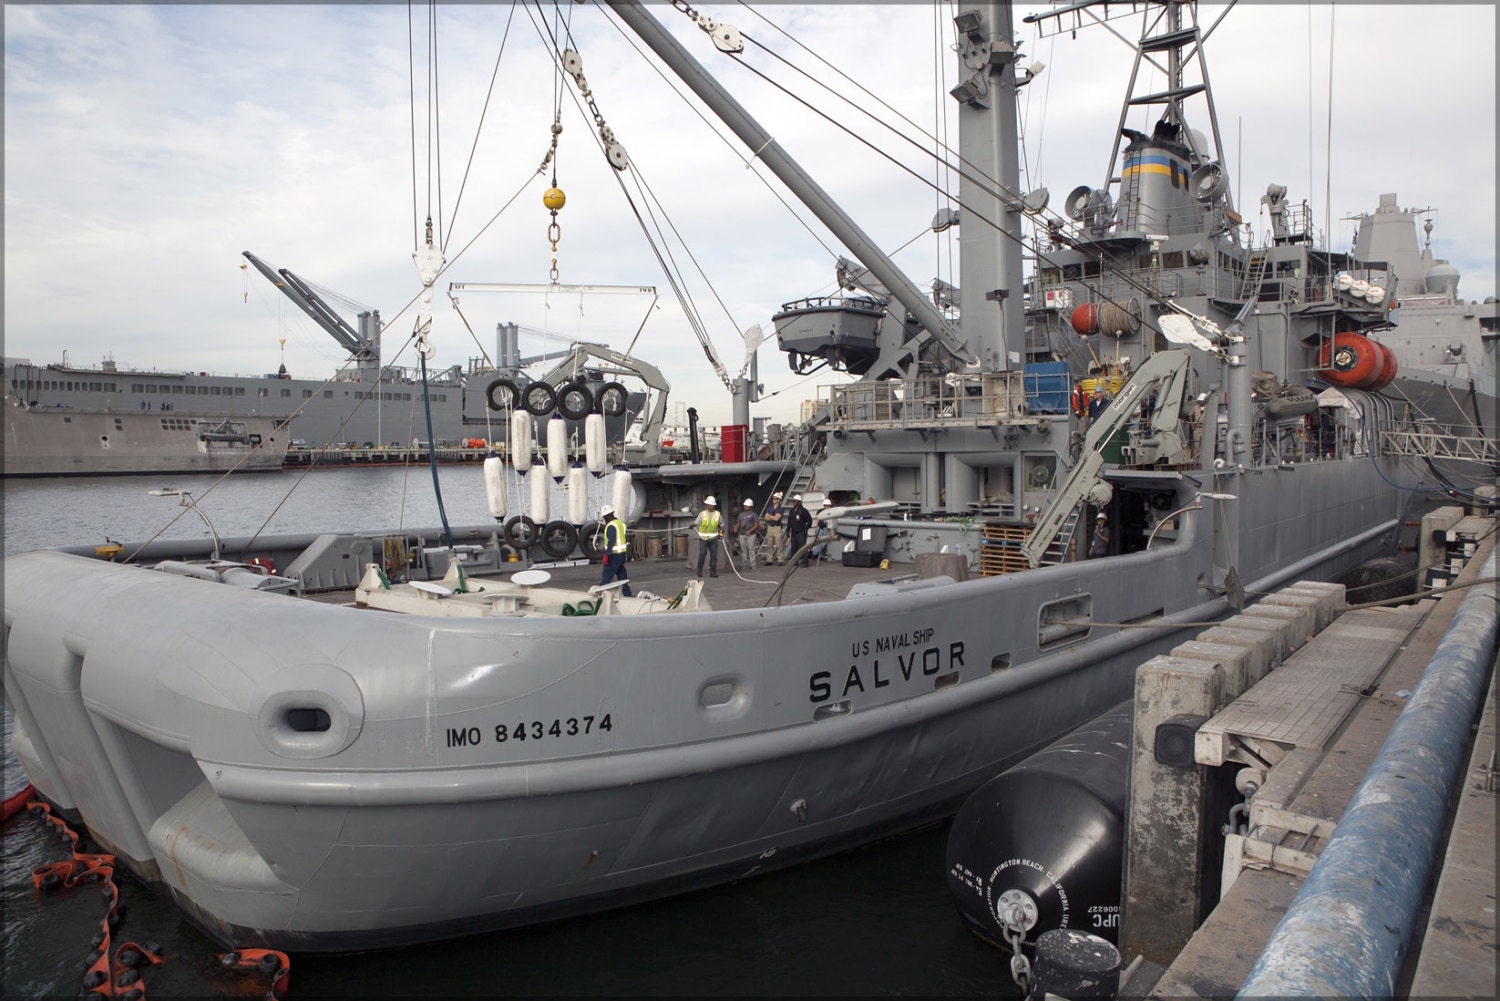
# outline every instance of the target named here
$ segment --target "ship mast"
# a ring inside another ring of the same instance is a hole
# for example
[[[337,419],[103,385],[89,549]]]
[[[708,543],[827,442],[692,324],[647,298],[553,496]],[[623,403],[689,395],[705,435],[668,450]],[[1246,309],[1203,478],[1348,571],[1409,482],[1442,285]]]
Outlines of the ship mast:
[[[959,103],[959,151],[965,166],[960,180],[960,306],[965,337],[977,350],[982,371],[1007,370],[1011,343],[1019,355],[1024,346],[1023,277],[1021,207],[1015,196],[1019,189],[1019,166],[1016,115],[1016,57],[1010,3],[984,3],[962,9],[955,19],[963,69],[970,75],[949,92]]]

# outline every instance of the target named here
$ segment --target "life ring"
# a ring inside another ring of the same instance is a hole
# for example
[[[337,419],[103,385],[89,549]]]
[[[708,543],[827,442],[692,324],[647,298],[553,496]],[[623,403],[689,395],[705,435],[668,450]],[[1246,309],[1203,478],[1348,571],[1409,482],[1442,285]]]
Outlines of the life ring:
[[[571,555],[578,542],[578,534],[574,526],[565,521],[555,520],[549,522],[541,529],[538,540],[544,552],[554,558],[561,559]]]
[[[262,571],[265,575],[273,575],[277,572],[274,563],[269,557],[258,556],[250,558],[246,561],[246,565],[255,567]]]
[[[533,382],[527,386],[522,395],[523,406],[526,411],[535,416],[547,416],[556,408],[556,393],[551,386],[544,382]]]
[[[525,551],[530,549],[538,540],[537,526],[534,520],[526,515],[519,515],[511,518],[506,522],[503,531],[506,543],[518,551]]]
[[[521,397],[518,389],[515,383],[508,379],[500,378],[491,382],[485,390],[487,402],[489,409],[494,411],[511,410],[515,409]]]
[[[585,558],[591,561],[598,559],[604,552],[603,543],[604,539],[603,526],[597,521],[587,521],[578,529],[577,538],[578,547]]]
[[[574,382],[563,385],[556,393],[556,409],[568,420],[580,420],[587,416],[594,408],[594,396],[583,382]]]
[[[609,382],[600,387],[595,395],[596,403],[600,412],[607,416],[614,417],[623,415],[626,411],[628,403],[628,392],[625,386],[617,382]]]

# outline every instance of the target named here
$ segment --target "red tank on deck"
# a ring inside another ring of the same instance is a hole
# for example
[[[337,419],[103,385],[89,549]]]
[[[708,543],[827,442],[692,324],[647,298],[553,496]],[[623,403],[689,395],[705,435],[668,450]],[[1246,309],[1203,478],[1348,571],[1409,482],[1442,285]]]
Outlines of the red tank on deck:
[[[1339,332],[1320,349],[1318,357],[1319,375],[1335,387],[1373,391],[1381,389],[1390,384],[1397,374],[1398,362],[1393,352],[1387,347],[1356,332]]]

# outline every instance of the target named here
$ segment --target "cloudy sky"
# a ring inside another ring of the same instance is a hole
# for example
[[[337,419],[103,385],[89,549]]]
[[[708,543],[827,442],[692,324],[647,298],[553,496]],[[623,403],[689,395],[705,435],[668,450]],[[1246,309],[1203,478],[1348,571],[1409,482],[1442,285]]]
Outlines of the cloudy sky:
[[[327,377],[343,360],[337,345],[240,259],[244,249],[352,302],[381,310],[389,362],[411,334],[418,281],[409,255],[430,211],[450,266],[438,283],[434,366],[461,364],[493,347],[495,323],[507,320],[626,348],[640,327],[637,352],[666,371],[677,401],[695,405],[711,424],[729,419],[729,406],[634,215],[648,209],[731,376],[746,357],[740,330],[769,321],[782,302],[833,291],[834,240],[806,213],[787,210],[734,142],[719,138],[596,3],[562,5],[599,113],[629,153],[633,169],[620,177],[602,161],[595,126],[559,82],[538,34],[561,29],[554,18],[507,5],[449,4],[437,8],[436,59],[430,61],[426,11],[403,5],[5,5],[5,356],[84,364],[262,374],[285,362],[297,377]],[[1461,293],[1476,299],[1495,293],[1495,6],[1259,4],[1237,6],[1209,40],[1210,75],[1239,208],[1264,233],[1258,201],[1268,182],[1287,184],[1294,203],[1306,198],[1335,249],[1349,249],[1353,215],[1395,190],[1403,206],[1436,208],[1433,247],[1462,270]],[[739,27],[753,43],[738,65],[670,6],[650,7],[886,250],[918,284],[953,280],[951,238],[923,234],[938,204],[931,160],[800,76],[777,56],[855,96],[856,83],[926,130],[947,105],[952,10],[914,3],[699,7]],[[1102,181],[1132,52],[1103,28],[1043,37],[1016,18],[1026,57],[1047,67],[1022,96],[1029,187],[1049,186],[1055,210],[1072,186]],[[657,285],[662,299],[606,294],[464,294],[457,312],[446,299],[447,282],[547,283],[551,264],[542,162],[559,92],[562,114],[555,173],[569,200],[559,216],[558,280],[581,285]],[[797,377],[772,345],[760,351],[760,377],[771,397],[752,413],[788,420],[827,376]],[[919,177],[877,156],[756,75],[751,66],[908,165]],[[1134,19],[1113,22],[1126,37],[1140,32]],[[836,78],[809,51],[848,75]],[[556,346],[528,338],[526,351]]]

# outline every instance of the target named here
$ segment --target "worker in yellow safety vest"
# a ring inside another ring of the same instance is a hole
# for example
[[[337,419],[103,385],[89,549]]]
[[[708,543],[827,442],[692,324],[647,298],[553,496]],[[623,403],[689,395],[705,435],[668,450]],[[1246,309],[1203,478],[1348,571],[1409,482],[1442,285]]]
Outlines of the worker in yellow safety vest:
[[[628,597],[632,595],[626,565],[628,558],[628,544],[625,524],[617,515],[612,505],[605,504],[600,510],[601,518],[606,519],[605,526],[602,585],[607,585],[617,579],[625,582],[620,591],[621,595]]]
[[[724,526],[714,495],[709,495],[704,500],[704,510],[700,512],[693,526],[698,537],[699,543],[697,563],[697,577],[702,579],[705,556],[709,557],[710,577],[717,577],[717,564],[719,541],[724,533]]]

